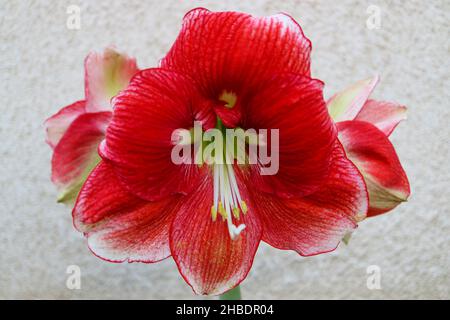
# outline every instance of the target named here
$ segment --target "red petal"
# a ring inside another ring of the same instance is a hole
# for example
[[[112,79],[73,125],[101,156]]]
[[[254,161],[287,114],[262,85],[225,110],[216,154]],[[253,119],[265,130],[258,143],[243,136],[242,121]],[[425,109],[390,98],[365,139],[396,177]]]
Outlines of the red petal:
[[[102,161],[91,174],[82,189],[76,203],[73,212],[74,223],[78,230],[83,231],[88,238],[88,245],[95,254],[103,259],[114,262],[132,261],[147,262],[157,262],[170,256],[169,241],[169,228],[174,215],[180,203],[180,196],[171,197],[157,202],[148,202],[140,199],[125,191],[110,165]]]
[[[88,55],[85,60],[85,91],[87,103],[86,108],[89,112],[106,111],[111,110],[110,99],[127,86],[131,78],[139,71],[136,64],[136,60],[116,51],[112,48],[106,48],[103,53],[99,53],[93,52]]]
[[[363,179],[357,169],[345,156],[342,146],[337,142],[333,152],[333,160],[329,176],[325,184],[316,192],[303,198],[281,199],[276,196],[253,192],[252,199],[263,225],[263,240],[276,248],[294,250],[303,256],[307,256],[333,251],[347,232],[353,230],[356,226],[356,222],[364,218],[367,211],[367,195]]]
[[[292,74],[283,74],[275,77],[265,87],[261,88],[256,96],[244,103],[245,107],[242,123],[243,129],[279,129],[279,171],[274,175],[261,176],[259,166],[253,166],[253,180],[256,186],[264,191],[274,193],[280,196],[305,195],[314,192],[327,178],[330,161],[330,157],[336,137],[336,130],[328,114],[322,94],[323,83],[306,77]]]
[[[396,103],[379,101],[372,100],[368,100],[364,105],[362,109],[356,117],[355,120],[364,121],[371,123],[383,132],[384,132],[386,136],[389,136],[398,124],[403,120],[407,118],[406,114],[407,108],[403,106]]]
[[[46,142],[53,148],[56,146],[74,119],[85,112],[85,100],[81,101],[78,101],[70,105],[63,108],[55,114],[46,120],[44,124],[46,131]]]
[[[91,170],[93,169],[100,159],[97,152],[98,145],[105,136],[105,131],[111,117],[111,112],[100,112],[96,113],[86,113],[81,115],[76,119],[72,123],[54,150],[52,161],[52,180],[60,190],[59,202],[69,202],[75,199],[78,192]]]
[[[180,128],[189,129],[193,127],[195,120],[205,121],[205,113],[201,110],[192,110],[200,105],[196,99],[197,93],[193,87],[190,80],[181,75],[174,72],[161,69],[147,69],[135,76],[127,89],[123,91],[113,100],[114,106],[114,114],[106,136],[106,143],[102,148],[101,154],[113,162],[114,167],[120,178],[131,192],[147,200],[155,200],[170,194],[179,192],[186,193],[195,188],[195,179],[199,171],[198,165],[177,165],[172,162],[171,155],[173,144],[171,138],[173,131]]]
[[[238,91],[242,88],[250,89],[255,84],[265,81],[275,73],[286,71],[306,75],[310,75],[310,58],[311,44],[296,21],[288,15],[282,14],[266,17],[257,17],[247,14],[235,12],[212,12],[202,8],[192,9],[184,18],[182,29],[175,43],[165,58],[160,62],[162,67],[172,69],[188,75],[197,81],[206,96],[218,98],[222,90]]]
[[[356,121],[346,121],[337,124],[339,132],[339,138],[343,145],[349,158],[359,169],[363,175],[369,192],[369,203],[370,207],[368,216],[370,216],[388,211],[407,199],[410,193],[409,183],[406,175],[401,165],[394,148],[384,133],[368,122]]]
[[[246,215],[241,214],[239,223],[243,223],[247,226],[235,240],[231,240],[227,227],[227,223],[219,218],[213,223],[210,212],[213,199],[212,180],[209,176],[200,186],[197,191],[187,197],[180,211],[174,219],[170,235],[170,242],[172,255],[183,277],[197,294],[204,294],[217,295],[233,288],[245,279],[252,265],[254,256],[258,247],[261,235],[261,226],[254,211],[250,208]],[[246,190],[241,188],[241,192]]]

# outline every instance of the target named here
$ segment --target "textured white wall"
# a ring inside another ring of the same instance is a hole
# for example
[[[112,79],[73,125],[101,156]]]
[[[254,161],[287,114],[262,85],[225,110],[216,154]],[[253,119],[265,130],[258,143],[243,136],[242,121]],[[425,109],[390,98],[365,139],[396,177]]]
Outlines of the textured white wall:
[[[155,66],[176,37],[183,15],[190,7],[203,6],[213,10],[239,10],[263,16],[283,11],[291,14],[301,23],[306,34],[313,42],[313,76],[325,80],[327,96],[353,82],[379,72],[383,78],[375,93],[375,97],[405,103],[409,108],[409,120],[400,125],[392,138],[411,181],[412,195],[409,202],[402,205],[393,213],[363,222],[348,246],[342,245],[333,253],[304,259],[293,252],[279,251],[264,244],[259,250],[252,271],[242,286],[245,298],[450,298],[449,135],[449,42],[450,1],[440,1],[229,1],[222,5],[214,1],[24,1],[0,0],[0,111],[0,130],[2,141],[0,145],[0,298],[192,298],[191,290],[181,279],[172,260],[153,265],[135,264],[112,264],[99,260],[90,253],[82,236],[73,229],[69,209],[55,202],[56,192],[49,180],[51,151],[44,143],[43,120],[63,106],[83,97],[83,60],[88,51],[112,44],[136,57],[141,68]],[[82,273],[82,289],[71,291],[66,288],[66,267],[73,264],[79,265]],[[75,31],[66,29],[66,9],[69,4],[81,5],[81,30]],[[368,290],[366,286],[366,267],[373,264],[380,265],[382,290]],[[366,29],[367,8],[371,3],[381,7],[381,30]]]

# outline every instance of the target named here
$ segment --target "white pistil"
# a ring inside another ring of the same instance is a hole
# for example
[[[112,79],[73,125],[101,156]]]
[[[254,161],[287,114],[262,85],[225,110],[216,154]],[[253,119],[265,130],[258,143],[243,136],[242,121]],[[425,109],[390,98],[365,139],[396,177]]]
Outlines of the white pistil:
[[[247,211],[247,204],[241,199],[233,168],[231,164],[214,164],[214,202],[211,211],[213,221],[216,221],[217,213],[221,215],[223,219],[227,221],[228,228],[231,239],[235,240],[245,228],[245,224],[239,224],[237,227],[233,222],[233,217],[237,220],[239,220],[240,212],[245,214]]]

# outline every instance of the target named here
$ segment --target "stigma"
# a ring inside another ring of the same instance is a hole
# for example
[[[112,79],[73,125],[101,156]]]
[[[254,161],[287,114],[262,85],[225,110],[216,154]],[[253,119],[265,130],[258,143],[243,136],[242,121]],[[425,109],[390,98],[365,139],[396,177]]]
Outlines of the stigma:
[[[247,205],[242,199],[239,190],[233,168],[232,164],[213,164],[214,178],[214,187],[213,204],[211,208],[211,214],[213,222],[217,220],[218,214],[227,224],[229,234],[232,240],[238,239],[239,234],[246,228],[245,224],[234,225],[233,221],[239,221],[241,213],[246,214],[248,210]]]
[[[219,97],[219,100],[225,103],[224,107],[225,106],[227,108],[232,108],[235,106],[237,99],[237,95],[233,92],[224,90]]]

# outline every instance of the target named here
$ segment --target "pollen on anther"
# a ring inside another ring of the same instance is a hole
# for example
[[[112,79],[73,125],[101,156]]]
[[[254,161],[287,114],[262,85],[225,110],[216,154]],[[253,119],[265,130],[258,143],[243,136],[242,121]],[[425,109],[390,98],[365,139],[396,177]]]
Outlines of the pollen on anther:
[[[211,208],[211,216],[213,221],[217,221],[217,216],[221,215],[222,221],[226,221],[229,233],[232,240],[236,240],[241,232],[245,229],[245,224],[241,224],[235,225],[232,219],[239,220],[241,216],[241,212],[246,213],[248,209],[246,203],[242,200],[232,165],[216,164],[214,166],[214,181],[213,204]]]
[[[233,211],[233,216],[237,219],[239,220],[240,216],[240,212],[239,208],[235,207],[234,209],[233,207],[232,213]]]
[[[211,212],[212,220],[215,221],[216,221],[217,217],[217,211],[214,205],[211,207]]]
[[[240,207],[241,207],[243,213],[246,214],[248,212],[248,208],[246,203],[245,201],[241,201],[240,203]]]
[[[221,215],[223,219],[226,219],[227,217],[227,212],[225,210],[221,201],[219,201],[218,210],[219,214]]]

